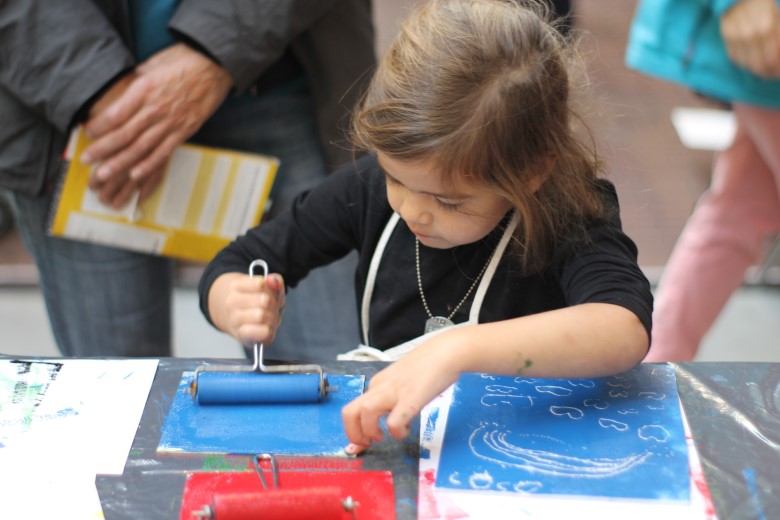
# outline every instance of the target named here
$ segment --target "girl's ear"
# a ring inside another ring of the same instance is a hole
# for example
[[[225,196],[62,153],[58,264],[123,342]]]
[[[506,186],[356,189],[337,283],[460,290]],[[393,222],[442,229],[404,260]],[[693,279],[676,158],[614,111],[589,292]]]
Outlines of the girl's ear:
[[[556,165],[556,161],[554,157],[551,156],[546,159],[541,161],[539,172],[534,175],[530,180],[529,185],[531,194],[536,193],[546,181],[548,179]]]
[[[535,194],[542,186],[549,176],[549,171],[537,175],[529,181],[530,193]]]

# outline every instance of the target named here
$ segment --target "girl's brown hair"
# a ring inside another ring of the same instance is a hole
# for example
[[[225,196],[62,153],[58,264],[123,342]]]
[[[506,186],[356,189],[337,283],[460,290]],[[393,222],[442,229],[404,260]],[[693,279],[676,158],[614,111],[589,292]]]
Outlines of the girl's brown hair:
[[[358,148],[385,154],[397,160],[428,160],[437,165],[446,182],[458,182],[466,174],[468,181],[485,186],[509,200],[520,214],[521,222],[515,233],[515,250],[527,272],[538,271],[548,264],[558,245],[582,239],[587,220],[602,216],[603,207],[594,182],[601,168],[596,154],[578,140],[575,124],[581,122],[570,108],[569,48],[560,33],[548,21],[548,10],[536,1],[488,0],[431,0],[419,5],[401,27],[398,36],[385,55],[353,119],[352,138]]]

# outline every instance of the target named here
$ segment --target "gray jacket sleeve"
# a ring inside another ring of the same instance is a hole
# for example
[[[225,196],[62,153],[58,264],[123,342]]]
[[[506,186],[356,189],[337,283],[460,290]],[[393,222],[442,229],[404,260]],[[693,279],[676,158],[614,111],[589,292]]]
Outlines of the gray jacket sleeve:
[[[311,27],[341,0],[268,0],[264,1],[242,0],[182,0],[169,26],[170,29],[183,35],[197,43],[224,67],[232,77],[237,91],[243,91],[253,84],[268,67],[279,59],[294,39]]]
[[[66,131],[75,116],[85,103],[121,72],[133,66],[134,58],[102,10],[90,0],[70,0],[66,2],[53,2],[41,0],[3,0],[0,12],[0,85],[17,103],[44,118],[62,132]]]

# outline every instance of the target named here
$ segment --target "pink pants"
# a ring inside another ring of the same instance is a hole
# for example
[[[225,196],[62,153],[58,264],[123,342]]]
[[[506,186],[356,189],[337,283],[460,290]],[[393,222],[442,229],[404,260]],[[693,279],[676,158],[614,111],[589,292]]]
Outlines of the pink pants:
[[[734,291],[742,284],[746,270],[759,260],[767,239],[780,231],[780,110],[762,109],[745,105],[734,105],[737,127],[735,139],[731,146],[716,157],[710,188],[702,195],[678,240],[666,265],[656,293],[652,344],[645,361],[688,361],[693,359],[701,341]]]

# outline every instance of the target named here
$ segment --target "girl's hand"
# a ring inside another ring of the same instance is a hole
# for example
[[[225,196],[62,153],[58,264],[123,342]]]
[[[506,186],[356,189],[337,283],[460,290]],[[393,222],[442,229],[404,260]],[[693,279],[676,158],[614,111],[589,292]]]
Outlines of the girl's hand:
[[[277,329],[281,321],[286,299],[283,277],[278,274],[272,274],[265,278],[234,273],[229,273],[221,276],[215,281],[209,294],[209,312],[216,326],[237,339],[246,346],[261,342],[268,344],[273,341]]]
[[[401,439],[407,436],[410,430],[410,423],[431,400],[457,380],[461,371],[461,365],[457,350],[457,345],[447,340],[452,334],[442,333],[422,344],[405,357],[389,366],[372,377],[366,392],[343,408],[342,416],[347,436],[351,444],[344,450],[351,455],[362,452],[373,442],[382,441],[382,432],[379,426],[380,417],[387,414],[387,428],[394,438]]]

